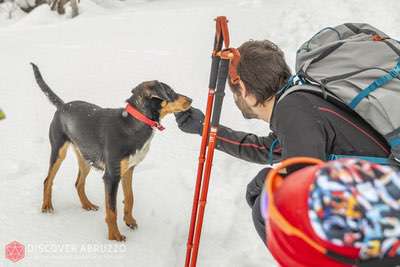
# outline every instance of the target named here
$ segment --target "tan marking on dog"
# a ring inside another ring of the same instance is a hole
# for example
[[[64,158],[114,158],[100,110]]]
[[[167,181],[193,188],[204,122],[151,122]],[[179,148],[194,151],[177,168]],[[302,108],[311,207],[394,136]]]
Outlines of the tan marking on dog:
[[[162,107],[160,111],[160,118],[162,118],[168,114],[171,113],[179,112],[187,110],[190,108],[191,103],[186,96],[179,96],[177,100],[173,102],[171,102],[163,101],[161,104]]]
[[[105,220],[108,226],[108,240],[125,241],[126,239],[126,237],[120,233],[118,228],[117,221],[117,214],[115,209],[115,212],[109,207],[108,196],[106,192],[105,202],[106,200],[106,216]]]
[[[83,157],[82,154],[79,149],[76,145],[73,145],[74,150],[78,161],[79,169],[78,175],[76,181],[75,186],[83,209],[88,210],[98,210],[99,207],[90,202],[85,192],[85,184],[86,178],[89,173],[91,169],[90,165],[87,162]]]
[[[109,198],[107,192],[106,192],[105,196],[106,216],[105,220],[107,224],[108,228],[108,240],[125,241],[126,237],[120,233],[117,223],[117,210],[116,208],[114,212],[109,205]]]
[[[134,203],[134,197],[132,187],[132,178],[134,167],[129,166],[129,160],[124,160],[122,161],[121,162],[121,173],[122,183],[124,195],[124,220],[127,226],[131,228],[131,229],[135,229],[137,228],[137,224],[132,214],[132,211]]]
[[[69,144],[69,142],[67,142],[59,149],[58,153],[58,157],[55,162],[54,164],[49,167],[48,175],[44,181],[43,201],[42,206],[42,212],[46,213],[49,212],[53,212],[54,210],[52,203],[52,187],[55,176],[63,160],[65,159],[67,151]]]
[[[109,197],[106,191],[105,193],[106,211],[106,216],[105,220],[108,226],[108,236],[109,240],[125,241],[126,237],[122,235],[121,234],[118,228],[117,221],[117,207],[115,207],[115,211],[112,210],[109,204]],[[122,180],[124,180],[123,176],[131,174],[130,173],[129,169],[129,158],[126,158],[120,161],[120,176]],[[127,200],[129,201],[129,197]],[[132,204],[133,206],[133,202],[132,200]],[[133,199],[133,194],[132,197]]]

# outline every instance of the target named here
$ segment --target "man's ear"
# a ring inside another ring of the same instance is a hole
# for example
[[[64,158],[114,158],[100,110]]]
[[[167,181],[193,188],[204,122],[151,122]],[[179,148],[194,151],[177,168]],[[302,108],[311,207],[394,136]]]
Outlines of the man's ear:
[[[240,94],[243,98],[247,97],[248,93],[247,89],[245,85],[242,80],[239,80],[239,88]]]

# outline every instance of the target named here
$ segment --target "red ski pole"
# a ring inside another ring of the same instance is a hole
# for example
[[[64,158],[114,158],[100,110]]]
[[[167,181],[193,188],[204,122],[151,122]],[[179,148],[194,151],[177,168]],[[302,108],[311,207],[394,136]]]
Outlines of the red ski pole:
[[[185,267],[189,267],[191,261],[191,257],[193,245],[193,240],[198,209],[200,191],[202,182],[203,171],[209,135],[210,122],[211,118],[214,101],[215,90],[217,82],[218,72],[221,58],[218,53],[221,51],[223,44],[225,44],[225,48],[229,47],[229,35],[226,17],[216,17],[216,31],[215,35],[210,76],[207,103],[205,117],[202,134],[202,138],[200,150],[195,189],[193,200],[192,212],[191,217],[188,237],[186,254]]]
[[[202,228],[207,197],[209,184],[211,173],[212,165],[217,138],[218,129],[222,106],[223,100],[225,93],[225,86],[228,73],[230,60],[233,58],[233,54],[228,50],[220,53],[221,60],[219,69],[218,73],[218,77],[217,88],[215,94],[215,102],[214,102],[212,118],[207,151],[207,156],[205,166],[203,183],[201,187],[201,192],[199,205],[199,209],[196,222],[195,229],[194,239],[191,258],[189,267],[196,267]]]

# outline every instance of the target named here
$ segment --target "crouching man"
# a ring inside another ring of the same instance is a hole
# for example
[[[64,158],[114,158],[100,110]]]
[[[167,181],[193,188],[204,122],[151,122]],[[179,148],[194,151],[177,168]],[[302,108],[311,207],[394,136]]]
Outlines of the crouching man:
[[[370,126],[357,116],[332,104],[320,96],[306,91],[296,91],[286,96],[278,102],[281,90],[287,83],[291,76],[291,72],[284,58],[284,54],[273,42],[266,41],[249,41],[242,44],[238,49],[240,53],[240,60],[232,73],[237,73],[237,78],[230,75],[229,84],[236,104],[245,119],[257,119],[268,124],[271,132],[268,136],[257,136],[253,134],[233,130],[223,126],[219,126],[217,149],[238,158],[255,163],[266,165],[276,161],[298,156],[305,156],[317,158],[326,161],[331,154],[382,157],[389,157],[390,149],[386,141]],[[247,187],[246,199],[252,211],[252,215],[255,227],[262,240],[266,243],[264,220],[261,215],[259,201],[266,175],[271,168],[267,167],[260,171],[256,177],[251,180]],[[192,108],[190,110],[176,114],[176,120],[179,127],[183,132],[201,135],[205,115],[198,109]],[[288,168],[286,172],[290,173],[302,167],[297,166],[293,168]]]

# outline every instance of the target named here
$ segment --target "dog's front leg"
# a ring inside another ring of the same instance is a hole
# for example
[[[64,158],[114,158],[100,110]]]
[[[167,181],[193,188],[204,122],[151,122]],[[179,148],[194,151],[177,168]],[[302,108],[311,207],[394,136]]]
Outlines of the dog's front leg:
[[[126,225],[132,229],[136,229],[137,228],[137,224],[132,214],[132,212],[134,201],[132,186],[132,178],[134,167],[129,167],[129,163],[128,159],[124,159],[126,160],[121,161],[121,169],[122,183],[124,194],[124,220],[126,224]]]
[[[105,175],[104,173],[105,193],[106,218],[105,220],[107,224],[108,228],[108,236],[109,240],[125,241],[126,237],[120,234],[117,223],[117,211],[116,204],[118,188],[119,183],[120,179],[120,168],[106,168]]]

